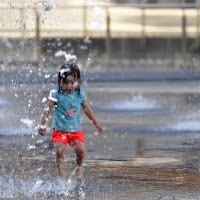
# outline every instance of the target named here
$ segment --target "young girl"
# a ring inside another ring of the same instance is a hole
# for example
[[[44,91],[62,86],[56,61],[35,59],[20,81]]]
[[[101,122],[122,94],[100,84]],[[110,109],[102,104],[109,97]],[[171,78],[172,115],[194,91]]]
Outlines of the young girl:
[[[80,89],[81,78],[79,69],[76,65],[72,64],[65,64],[60,68],[58,76],[58,90],[50,92],[49,101],[42,114],[41,125],[39,129],[39,133],[44,136],[46,129],[45,125],[49,114],[54,105],[54,120],[52,124],[52,133],[51,131],[52,138],[52,142],[55,146],[56,152],[56,162],[58,170],[60,176],[64,181],[65,175],[65,168],[64,155],[66,152],[66,147],[67,143],[73,147],[76,154],[77,169],[76,170],[76,179],[81,181],[83,177],[81,168],[85,155],[84,138],[82,130],[80,115],[81,106],[88,117],[93,123],[100,134],[103,130],[101,126],[97,121],[94,114],[87,101],[85,96],[85,92]]]

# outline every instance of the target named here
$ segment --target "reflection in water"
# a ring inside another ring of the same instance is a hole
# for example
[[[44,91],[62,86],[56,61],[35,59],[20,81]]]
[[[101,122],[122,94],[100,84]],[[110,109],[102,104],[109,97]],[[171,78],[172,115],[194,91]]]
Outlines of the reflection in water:
[[[136,143],[136,156],[140,157],[141,156],[145,156],[145,151],[144,150],[145,146],[145,142],[144,138],[141,138],[137,140]]]

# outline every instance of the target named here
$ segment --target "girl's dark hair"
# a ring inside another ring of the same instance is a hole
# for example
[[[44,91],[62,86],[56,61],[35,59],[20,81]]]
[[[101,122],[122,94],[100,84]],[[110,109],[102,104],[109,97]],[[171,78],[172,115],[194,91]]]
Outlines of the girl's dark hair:
[[[78,67],[74,64],[64,64],[60,69],[58,75],[58,89],[59,91],[62,90],[61,81],[64,81],[65,83],[65,78],[66,80],[67,76],[75,76],[73,77],[78,79],[78,85],[76,89],[78,90],[78,94],[80,94],[80,90],[81,80],[80,71]]]

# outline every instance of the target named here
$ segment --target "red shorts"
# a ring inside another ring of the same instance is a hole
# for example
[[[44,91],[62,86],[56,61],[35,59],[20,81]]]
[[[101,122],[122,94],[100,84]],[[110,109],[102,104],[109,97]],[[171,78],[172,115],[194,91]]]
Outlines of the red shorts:
[[[52,140],[51,140],[54,145],[54,142],[58,141],[63,143],[66,144],[68,143],[71,147],[72,146],[71,141],[76,140],[78,140],[84,143],[84,137],[82,131],[82,130],[74,132],[67,132],[54,129],[53,129],[51,133],[52,137]]]

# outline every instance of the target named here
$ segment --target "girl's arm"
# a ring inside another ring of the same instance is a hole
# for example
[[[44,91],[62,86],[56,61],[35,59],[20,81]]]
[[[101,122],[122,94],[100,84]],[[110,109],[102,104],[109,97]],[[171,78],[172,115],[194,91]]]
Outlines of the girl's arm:
[[[101,132],[102,134],[103,130],[101,126],[97,121],[93,112],[88,103],[86,99],[86,97],[85,97],[82,102],[81,104],[84,111],[88,117],[93,123],[97,129],[100,134]]]
[[[55,103],[54,101],[50,100],[49,101],[44,109],[41,118],[42,116],[41,121],[41,126],[40,126],[38,131],[41,135],[45,136],[44,135],[46,132],[46,122],[48,118],[48,116],[51,110]]]

